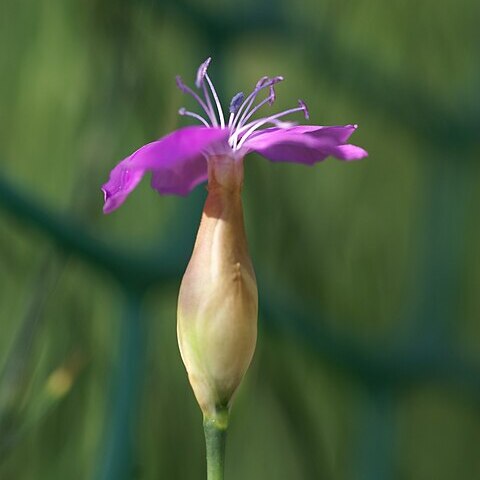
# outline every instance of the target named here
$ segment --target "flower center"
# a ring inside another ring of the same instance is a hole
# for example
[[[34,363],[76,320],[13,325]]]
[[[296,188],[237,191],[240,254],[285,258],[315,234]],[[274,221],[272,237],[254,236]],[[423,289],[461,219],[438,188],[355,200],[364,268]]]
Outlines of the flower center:
[[[185,84],[178,75],[176,79],[177,85],[183,93],[191,95],[197,102],[205,113],[205,117],[194,112],[189,111],[181,107],[178,114],[192,117],[209,127],[229,128],[228,146],[235,152],[241,149],[245,142],[255,131],[267,124],[273,125],[279,128],[284,128],[294,125],[293,123],[281,121],[282,117],[298,112],[303,112],[307,120],[309,117],[308,108],[302,100],[298,100],[298,106],[275,114],[249,121],[265,104],[272,106],[276,98],[275,91],[275,85],[283,80],[282,76],[270,77],[263,77],[259,80],[251,93],[246,98],[243,92],[239,92],[232,98],[229,108],[230,114],[227,125],[219,97],[207,72],[211,57],[201,64],[197,72],[195,86],[203,92],[203,98]],[[258,95],[268,89],[268,96],[258,102]]]

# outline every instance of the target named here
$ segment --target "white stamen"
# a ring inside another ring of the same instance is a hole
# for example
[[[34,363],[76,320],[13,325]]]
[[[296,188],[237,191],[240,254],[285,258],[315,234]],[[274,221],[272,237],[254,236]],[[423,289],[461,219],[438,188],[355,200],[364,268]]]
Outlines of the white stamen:
[[[301,105],[301,106],[291,109],[279,113],[250,123],[239,129],[235,131],[231,138],[235,137],[234,141],[236,144],[235,149],[239,149],[245,142],[252,133],[264,124],[269,123],[273,120],[280,118],[289,114],[301,111],[305,111],[305,107]],[[239,135],[245,131],[245,133],[239,141],[237,142]]]
[[[272,96],[270,93],[270,95],[253,108],[246,116],[248,110],[245,111],[244,114],[238,123],[237,128],[241,128],[249,118],[251,118],[261,107],[267,103],[272,104]]]
[[[208,107],[209,115],[210,120],[211,119],[213,127],[214,126],[218,126],[218,123],[217,118],[214,111],[210,96],[207,89],[205,82],[202,82],[202,88],[204,95]]]
[[[271,124],[278,128],[287,128],[297,124],[292,122],[287,122],[279,119],[293,113],[303,111],[305,118],[309,118],[308,108],[303,101],[299,100],[298,107],[289,109],[263,118],[248,122],[266,103],[273,104],[275,100],[275,85],[284,79],[280,76],[275,77],[263,77],[259,80],[251,93],[245,99],[242,92],[237,93],[230,102],[229,111],[228,126],[230,133],[227,144],[223,144],[222,149],[231,154],[239,150],[256,130],[266,124]],[[196,85],[203,90],[204,100],[190,88],[183,84],[181,78],[177,76],[177,85],[183,92],[191,95],[203,109],[211,123],[204,117],[194,112],[188,111],[184,108],[179,109],[178,114],[188,116],[196,119],[207,127],[218,127],[220,122],[221,128],[225,128],[225,116],[217,93],[207,71],[210,61],[209,57],[199,68],[197,72]],[[260,92],[266,88],[271,88],[268,96],[254,105]],[[214,108],[211,95],[215,103],[216,109]],[[216,152],[220,146],[215,146]]]
[[[178,113],[182,116],[189,116],[195,118],[203,123],[206,127],[210,127],[209,123],[201,116],[200,115],[193,112],[188,111],[184,108],[183,107],[179,109]]]
[[[270,120],[269,124],[270,123],[278,127],[283,129],[292,127],[298,125],[298,122],[280,121],[282,120],[272,119],[274,120]]]
[[[270,79],[269,77],[263,77],[258,81],[254,90],[247,97],[239,108],[237,112],[235,120],[233,122],[232,127],[240,126],[240,123],[248,112],[260,91],[283,80],[283,76],[278,76]],[[241,113],[245,107],[245,112]]]
[[[203,100],[189,87],[183,83],[180,76],[176,76],[176,82],[179,89],[184,93],[191,95],[197,102],[200,105],[207,115],[212,123],[213,125],[214,120],[212,117],[212,110],[211,108],[209,109]]]
[[[238,126],[240,121],[244,118],[244,114],[247,113],[254,101],[260,91],[266,87],[260,86],[262,87],[256,87],[248,96],[240,106],[237,111],[236,116],[233,122],[232,127]],[[241,112],[245,109],[245,112]],[[258,81],[257,86],[259,82]]]
[[[221,128],[225,128],[225,121],[223,111],[216,91],[207,73],[205,73],[205,79],[207,80],[216,104],[219,116]]]

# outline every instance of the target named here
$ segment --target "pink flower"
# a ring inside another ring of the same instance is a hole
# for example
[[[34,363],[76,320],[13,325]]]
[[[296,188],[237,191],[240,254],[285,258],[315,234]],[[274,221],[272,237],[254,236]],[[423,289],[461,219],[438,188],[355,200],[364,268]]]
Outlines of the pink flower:
[[[178,76],[177,85],[183,92],[193,96],[203,110],[203,116],[181,108],[178,114],[193,117],[203,125],[181,128],[158,140],[145,145],[123,160],[112,170],[109,181],[102,186],[105,201],[104,212],[109,213],[119,207],[148,171],[152,173],[151,186],[161,194],[186,195],[197,185],[206,181],[208,177],[208,158],[214,156],[228,156],[240,162],[247,153],[256,152],[272,161],[300,163],[311,165],[330,156],[343,160],[357,160],[367,156],[367,152],[360,147],[346,143],[356,129],[357,125],[331,126],[297,125],[281,120],[286,116],[301,111],[308,120],[309,114],[305,103],[299,99],[297,107],[264,117],[253,119],[258,111],[267,104],[271,106],[275,100],[275,87],[284,77],[262,77],[247,97],[241,92],[235,95],[230,103],[228,120],[224,115],[217,93],[207,73],[210,57],[199,67],[195,83],[199,93],[186,86]],[[264,99],[258,100],[259,95],[264,92],[268,93]]]
[[[195,83],[199,93],[187,86],[177,77],[177,86],[197,101],[203,111],[202,115],[180,108],[179,114],[197,119],[202,125],[182,128],[140,148],[122,161],[112,170],[109,180],[102,188],[105,199],[104,212],[108,213],[119,207],[148,171],[152,173],[151,186],[162,194],[186,195],[197,185],[208,180],[208,193],[193,253],[181,283],[177,308],[177,329],[180,351],[195,395],[205,417],[206,425],[218,425],[225,430],[232,398],[248,368],[254,352],[257,337],[258,293],[253,265],[249,255],[243,217],[241,194],[243,182],[243,158],[250,152],[255,152],[272,161],[301,163],[312,165],[330,156],[345,160],[364,158],[368,152],[357,146],[346,143],[357,127],[353,125],[327,127],[310,125],[300,126],[283,120],[288,115],[302,112],[307,120],[309,116],[305,103],[300,99],[296,107],[260,118],[255,117],[260,109],[274,104],[276,86],[283,77],[262,77],[248,96],[238,92],[231,100],[228,119],[224,114],[216,91],[207,72],[210,58],[199,67]]]

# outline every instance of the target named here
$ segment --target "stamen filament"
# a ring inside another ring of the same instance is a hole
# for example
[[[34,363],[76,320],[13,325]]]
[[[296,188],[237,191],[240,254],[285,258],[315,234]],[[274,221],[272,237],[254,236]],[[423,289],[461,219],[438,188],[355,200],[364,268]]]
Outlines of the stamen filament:
[[[205,82],[202,82],[202,88],[210,114],[209,115],[210,120],[211,119],[213,127],[214,126],[218,126],[218,123],[217,118],[214,111],[210,96],[206,87]]]
[[[275,119],[271,120],[268,122],[280,128],[289,128],[298,125],[298,123],[296,122],[283,121]]]
[[[225,121],[222,107],[220,102],[216,91],[207,73],[205,73],[205,79],[207,80],[216,104],[219,116],[221,128],[225,128]]]
[[[270,95],[262,101],[257,105],[246,115],[248,111],[247,109],[244,113],[238,124],[238,128],[242,127],[249,118],[250,118],[264,105],[271,102],[271,95]]]
[[[236,117],[232,124],[232,127],[240,126],[238,120],[243,119],[245,115],[251,107],[257,96],[260,91],[270,86],[283,80],[283,77],[279,76],[269,79],[266,77],[262,77],[259,81],[254,89],[248,96],[239,108],[237,112]],[[243,114],[241,113],[245,107],[245,111]]]
[[[180,116],[189,116],[194,118],[202,122],[206,127],[210,127],[211,125],[201,116],[200,115],[193,112],[188,111],[184,108],[180,108],[178,112]]]
[[[301,111],[305,111],[305,109],[302,105],[271,116],[250,123],[241,128],[237,129],[230,139],[234,138],[234,142],[236,143],[240,134],[245,131],[246,131],[238,143],[235,147],[235,149],[239,149],[253,132],[263,125],[271,122],[271,121],[293,113]]]
[[[232,127],[237,127],[239,123],[239,119],[243,119],[244,115],[244,113],[247,113],[254,101],[258,94],[261,90],[263,87],[259,88],[257,88],[253,90],[241,105],[238,110],[236,114],[235,118],[232,124]],[[242,111],[245,107],[245,111],[243,114]]]
[[[177,85],[182,92],[191,95],[199,104],[212,122],[213,124],[213,121],[211,113],[211,108],[209,112],[209,110],[206,105],[204,101],[200,98],[198,94],[194,92],[191,88],[184,84],[180,77],[178,75],[176,79]]]

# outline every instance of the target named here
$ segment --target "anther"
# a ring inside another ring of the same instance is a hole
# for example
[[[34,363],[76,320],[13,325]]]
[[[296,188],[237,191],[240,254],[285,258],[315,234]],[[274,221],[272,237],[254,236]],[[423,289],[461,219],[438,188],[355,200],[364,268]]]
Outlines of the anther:
[[[198,69],[195,84],[199,89],[202,86],[204,78],[207,72],[208,67],[211,61],[211,57],[208,57],[205,62],[202,63]]]
[[[184,84],[180,75],[177,75],[175,78],[176,84],[179,89],[184,93],[188,93],[188,87]]]
[[[245,96],[243,92],[238,92],[232,99],[230,103],[229,112],[235,114],[236,114],[241,104],[243,103]]]
[[[268,98],[268,102],[270,106],[274,103],[276,99],[276,95],[275,90],[273,85],[271,86],[270,87],[270,93]]]
[[[256,89],[263,87],[270,79],[268,76],[263,76],[265,77],[261,77],[258,81],[255,88]]]
[[[284,80],[284,77],[282,76],[276,76],[271,78],[272,85],[273,85],[280,82]]]
[[[303,101],[299,99],[298,102],[299,107],[303,110],[305,118],[305,119],[309,119],[309,113],[307,105]]]

